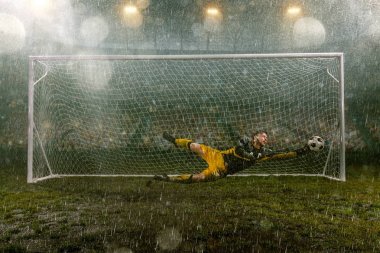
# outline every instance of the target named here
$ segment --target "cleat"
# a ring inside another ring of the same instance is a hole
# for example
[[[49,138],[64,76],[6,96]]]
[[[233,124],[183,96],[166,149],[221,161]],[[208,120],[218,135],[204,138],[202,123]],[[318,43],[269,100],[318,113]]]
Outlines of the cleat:
[[[170,179],[168,175],[164,174],[160,175],[156,175],[152,178],[155,180],[160,181],[170,181]]]
[[[173,136],[172,136],[166,132],[163,133],[163,138],[172,143],[175,145],[176,145],[175,139],[176,140]]]

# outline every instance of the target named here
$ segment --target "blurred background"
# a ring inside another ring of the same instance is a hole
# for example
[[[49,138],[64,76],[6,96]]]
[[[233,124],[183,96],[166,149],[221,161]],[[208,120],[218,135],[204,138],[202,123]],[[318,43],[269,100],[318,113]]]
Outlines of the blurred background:
[[[161,54],[273,53],[306,52],[343,52],[345,56],[345,101],[347,162],[363,164],[380,163],[380,2],[376,0],[306,0],[302,1],[272,0],[226,0],[212,1],[190,0],[100,0],[94,1],[80,0],[0,0],[0,164],[26,163],[27,137],[28,89],[28,55],[93,55],[116,54],[122,55]]]

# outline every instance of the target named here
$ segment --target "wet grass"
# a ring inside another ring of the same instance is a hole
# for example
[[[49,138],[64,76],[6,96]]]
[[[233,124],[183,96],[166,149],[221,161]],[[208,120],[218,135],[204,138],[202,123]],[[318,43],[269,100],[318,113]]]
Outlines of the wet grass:
[[[148,179],[140,178],[64,178],[45,181],[37,184],[26,184],[25,166],[8,166],[0,169],[0,252],[184,252],[380,252],[380,166],[349,166],[347,180],[343,183],[322,178],[302,177],[229,177],[219,181],[201,184],[183,185],[158,182],[147,184]]]

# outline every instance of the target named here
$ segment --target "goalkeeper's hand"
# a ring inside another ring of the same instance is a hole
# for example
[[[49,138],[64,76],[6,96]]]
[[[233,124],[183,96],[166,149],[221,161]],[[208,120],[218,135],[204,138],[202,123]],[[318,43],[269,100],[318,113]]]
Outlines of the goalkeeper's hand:
[[[240,154],[238,155],[240,155],[244,158],[249,160],[249,161],[254,163],[256,160],[256,158],[253,152],[248,152],[244,151]]]
[[[255,162],[257,158],[255,157],[253,152],[251,152],[247,154],[247,158],[251,161],[249,162]]]
[[[309,145],[307,144],[305,144],[305,146],[301,148],[295,150],[295,152],[297,153],[297,157],[298,156],[304,155],[310,152],[311,151]]]

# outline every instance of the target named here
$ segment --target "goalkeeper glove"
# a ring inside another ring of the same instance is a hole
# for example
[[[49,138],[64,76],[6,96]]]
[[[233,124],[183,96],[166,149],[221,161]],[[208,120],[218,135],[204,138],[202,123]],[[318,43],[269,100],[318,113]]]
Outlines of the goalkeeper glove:
[[[295,150],[295,152],[297,153],[297,157],[298,156],[304,155],[310,152],[310,149],[308,145],[307,144],[303,147]]]

